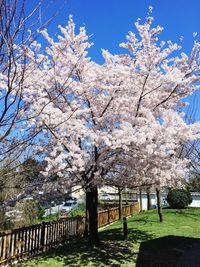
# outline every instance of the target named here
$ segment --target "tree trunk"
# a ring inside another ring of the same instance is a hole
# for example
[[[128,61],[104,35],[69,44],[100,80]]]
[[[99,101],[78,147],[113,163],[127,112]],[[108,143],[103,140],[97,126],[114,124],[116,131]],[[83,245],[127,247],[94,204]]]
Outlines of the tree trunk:
[[[122,220],[123,215],[123,211],[122,196],[122,188],[119,187],[118,189],[119,203],[119,220]]]
[[[157,206],[159,217],[159,221],[162,222],[163,222],[163,216],[161,202],[161,193],[160,189],[157,189],[156,187],[157,202]]]
[[[87,188],[86,193],[86,205],[88,212],[89,231],[89,242],[93,243],[97,243],[99,242],[98,231],[98,190],[96,186],[91,186],[91,185]]]
[[[140,211],[141,213],[143,209],[142,204],[142,190],[140,188],[139,193],[140,207]]]
[[[89,212],[88,203],[89,203],[87,191],[86,192],[86,203],[85,218],[85,224],[84,237],[88,237],[89,232],[89,228],[88,230],[89,226]]]
[[[150,192],[150,188],[147,188],[147,192],[146,190],[147,196],[147,210],[150,210],[151,208],[151,199]]]

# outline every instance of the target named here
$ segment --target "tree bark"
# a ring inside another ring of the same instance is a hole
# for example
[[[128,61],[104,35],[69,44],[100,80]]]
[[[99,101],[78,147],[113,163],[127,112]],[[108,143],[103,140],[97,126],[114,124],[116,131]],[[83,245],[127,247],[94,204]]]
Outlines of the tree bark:
[[[141,213],[143,209],[142,204],[142,189],[140,189],[139,192],[140,206],[140,211]]]
[[[162,222],[163,222],[163,215],[162,211],[161,198],[161,193],[160,189],[157,189],[156,187],[157,202],[157,208],[159,216],[159,221]]]
[[[88,237],[89,232],[89,228],[88,230],[89,226],[89,210],[88,205],[89,201],[87,191],[86,192],[86,203],[85,218],[85,224],[84,237]]]
[[[147,210],[150,210],[151,208],[151,199],[150,192],[150,188],[147,188],[147,192],[146,190],[147,196]]]
[[[87,188],[86,193],[86,205],[88,213],[89,231],[89,242],[94,244],[99,242],[98,229],[98,190],[96,186],[91,186],[91,185]]]
[[[123,214],[123,210],[122,195],[122,188],[118,187],[118,191],[119,201],[119,220],[122,220]]]

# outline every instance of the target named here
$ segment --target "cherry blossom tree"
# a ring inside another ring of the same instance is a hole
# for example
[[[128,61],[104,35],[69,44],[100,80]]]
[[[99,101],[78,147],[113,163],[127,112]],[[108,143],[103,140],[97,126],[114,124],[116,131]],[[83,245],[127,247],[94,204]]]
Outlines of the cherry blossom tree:
[[[199,44],[196,40],[190,56],[180,52],[181,47],[171,42],[159,42],[158,38],[163,29],[159,26],[154,28],[152,24],[153,18],[149,16],[143,25],[138,20],[135,24],[138,34],[129,32],[126,43],[122,43],[121,47],[127,49],[127,54],[113,55],[104,49],[102,53],[105,60],[104,65],[99,65],[89,59],[86,51],[91,47],[84,26],[76,35],[75,26],[71,16],[66,27],[59,26],[61,34],[55,38],[51,38],[46,29],[42,32],[48,43],[44,53],[39,43],[35,42],[19,52],[27,57],[26,66],[29,75],[24,80],[23,102],[28,106],[24,114],[29,120],[26,126],[33,127],[42,134],[35,149],[45,152],[48,165],[45,172],[47,176],[55,172],[61,177],[68,177],[68,185],[79,184],[86,190],[86,199],[89,216],[89,236],[91,241],[98,241],[97,201],[98,195],[97,187],[105,182],[105,178],[114,166],[116,170],[119,154],[124,155],[124,159],[132,161],[132,176],[122,176],[127,186],[133,185],[135,181],[143,183],[159,183],[159,186],[167,183],[171,183],[183,177],[187,168],[187,160],[176,158],[176,152],[181,143],[198,137],[199,123],[189,125],[185,123],[182,113],[178,111],[177,107],[185,104],[180,100],[199,89]],[[23,62],[18,62],[18,67],[23,66]]]
[[[165,129],[161,124],[158,128],[158,133],[155,126],[152,140],[148,140],[147,146],[130,148],[125,153],[119,153],[117,158],[112,162],[109,163],[111,164],[107,169],[109,170],[108,175],[104,178],[107,184],[117,185],[121,190],[125,187],[134,188],[142,188],[148,192],[150,188],[154,189],[160,197],[160,191],[167,186],[168,187],[178,187],[183,186],[184,178],[189,170],[189,159],[179,157],[179,151],[170,151],[171,147],[178,137],[179,125],[173,125],[173,121],[171,119],[171,124],[168,128],[169,133],[175,134],[175,136],[169,135],[165,136]],[[161,223],[163,220],[161,205],[158,205],[158,211]],[[159,196],[158,200],[160,200]]]

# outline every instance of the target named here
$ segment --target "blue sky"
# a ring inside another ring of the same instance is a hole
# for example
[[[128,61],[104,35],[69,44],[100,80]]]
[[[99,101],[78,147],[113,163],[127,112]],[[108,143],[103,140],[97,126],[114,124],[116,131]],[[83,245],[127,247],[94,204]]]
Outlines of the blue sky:
[[[66,25],[70,14],[72,14],[77,27],[85,25],[89,35],[92,35],[91,40],[95,45],[90,49],[89,54],[94,61],[101,63],[103,62],[101,55],[101,48],[107,49],[113,53],[121,53],[123,50],[119,48],[119,43],[123,42],[128,31],[130,30],[135,31],[134,22],[139,18],[144,19],[148,11],[148,6],[153,6],[154,25],[159,25],[164,27],[164,31],[161,36],[161,39],[166,40],[171,40],[174,42],[179,42],[179,38],[183,35],[183,43],[182,41],[183,50],[188,53],[191,51],[193,40],[193,32],[199,33],[199,41],[200,39],[200,0],[126,0],[67,0],[65,4],[63,5],[64,0],[57,0],[53,1],[45,1],[50,3],[48,10],[48,17],[57,9],[61,8],[59,15],[55,18],[49,27],[48,31],[52,34],[57,33],[57,24]],[[43,21],[47,18],[43,15],[42,19]],[[34,1],[30,4],[31,0],[29,3],[29,9]],[[44,7],[42,6],[41,11],[43,12]],[[200,113],[199,111],[198,117],[200,117]]]
[[[144,19],[148,10],[148,6],[153,6],[154,25],[158,24],[164,27],[164,31],[161,37],[165,40],[179,41],[180,36],[184,37],[183,45],[185,51],[189,52],[192,45],[192,32],[199,32],[200,36],[200,0],[151,0],[97,0],[68,0],[60,13],[54,20],[49,29],[52,33],[56,31],[56,25],[60,24],[65,25],[67,22],[69,15],[71,13],[77,26],[85,25],[87,29],[88,34],[93,34],[91,39],[95,44],[90,53],[93,60],[101,62],[101,48],[105,48],[113,52],[118,52],[119,50],[118,44],[125,40],[126,33],[130,30],[135,30],[134,23],[138,18]],[[49,14],[62,5],[63,0],[57,0],[50,5]]]

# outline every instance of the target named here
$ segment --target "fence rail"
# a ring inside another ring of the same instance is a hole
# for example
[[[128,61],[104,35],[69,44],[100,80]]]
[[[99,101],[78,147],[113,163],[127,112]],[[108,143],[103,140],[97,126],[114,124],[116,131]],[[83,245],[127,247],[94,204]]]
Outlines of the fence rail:
[[[85,228],[85,217],[75,217],[73,218],[64,218],[57,221],[48,222],[44,222],[40,224],[30,226],[16,229],[0,233],[0,264],[1,266],[12,261],[21,259],[35,255],[40,254],[63,242],[75,237],[82,236],[84,232]],[[99,228],[109,224],[119,219],[119,212],[118,208],[114,208],[98,212],[98,226]],[[129,216],[135,213],[139,212],[139,203],[135,203],[123,207],[123,216]]]

